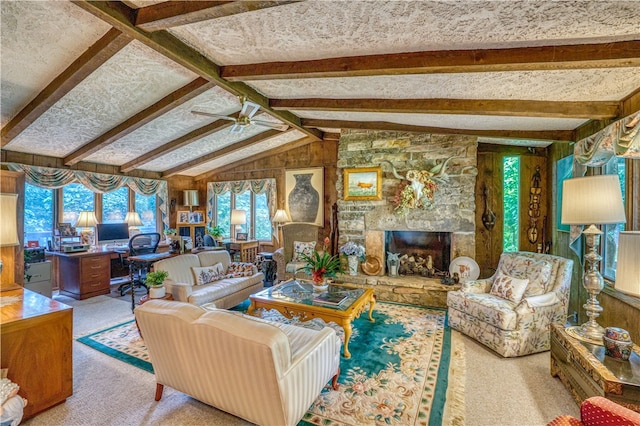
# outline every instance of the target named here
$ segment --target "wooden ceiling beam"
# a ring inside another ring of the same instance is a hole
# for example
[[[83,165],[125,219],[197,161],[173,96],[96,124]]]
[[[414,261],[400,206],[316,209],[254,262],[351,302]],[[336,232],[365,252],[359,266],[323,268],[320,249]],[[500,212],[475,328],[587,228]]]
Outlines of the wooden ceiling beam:
[[[201,174],[194,177],[194,181],[198,181],[207,179],[217,174],[231,169],[235,169],[252,162],[257,161],[270,156],[275,155],[304,146],[316,141],[316,138],[306,137],[302,138],[279,147],[277,147],[237,161],[224,166]]]
[[[235,125],[233,121],[220,119],[194,130],[174,140],[164,144],[141,156],[131,161],[124,164],[120,167],[120,171],[124,173],[128,172],[142,165],[150,162],[160,157],[185,146],[197,140]],[[238,113],[228,116],[236,118]]]
[[[606,68],[640,66],[640,40],[607,43],[490,49],[428,51],[331,58],[314,60],[233,65],[221,66],[221,77],[230,81],[341,77],[414,74],[486,72],[579,69]]]
[[[189,2],[181,1],[169,1],[144,7],[137,9],[135,26],[149,32],[164,30],[177,26],[186,25],[207,20],[220,18],[295,2],[296,1],[193,1]]]
[[[220,67],[193,48],[189,46],[165,30],[148,33],[136,27],[133,23],[135,19],[135,10],[128,7],[123,3],[114,1],[102,1],[72,0],[73,3],[119,30],[200,76],[215,83],[228,92],[240,96],[244,96],[251,101],[260,105],[263,110],[278,119],[297,129],[316,140],[321,140],[321,131],[314,129],[309,129],[301,126],[299,117],[289,112],[283,111],[276,111],[269,107],[269,102],[268,98],[246,84],[230,82],[220,76]]]
[[[283,134],[283,132],[276,130],[268,130],[268,131],[255,135],[247,139],[243,140],[210,153],[193,160],[186,162],[167,170],[162,173],[162,177],[165,178],[175,175],[194,167],[216,159],[233,153],[239,150],[256,145],[266,140]]]
[[[453,114],[541,117],[582,118],[600,119],[616,117],[619,113],[620,103],[615,101],[595,102],[514,100],[468,99],[319,99],[270,99],[270,106],[277,110],[357,111],[362,112],[409,113],[434,114]]]
[[[335,128],[348,129],[402,131],[413,132],[439,134],[454,134],[517,139],[534,140],[572,141],[573,133],[571,130],[565,131],[561,130],[555,131],[530,131],[508,130],[488,130],[456,129],[422,126],[409,125],[389,122],[368,122],[350,121],[332,120],[302,119],[303,125],[315,128]]]
[[[597,120],[593,119],[574,129],[573,141],[579,141],[592,135],[593,135],[606,127],[616,121],[615,119],[605,119]],[[616,118],[624,118],[636,112],[640,111],[640,87],[620,101],[620,115]]]
[[[26,106],[11,120],[1,129],[1,147],[5,147],[13,139],[35,121],[53,105],[109,59],[127,45],[133,39],[113,27],[102,37],[81,55],[48,85]]]
[[[115,127],[86,144],[64,158],[64,164],[68,166],[73,165],[105,147],[113,143],[117,140],[131,133],[160,116],[194,98],[215,86],[216,85],[203,78],[200,77],[171,93],[149,107],[141,111]]]

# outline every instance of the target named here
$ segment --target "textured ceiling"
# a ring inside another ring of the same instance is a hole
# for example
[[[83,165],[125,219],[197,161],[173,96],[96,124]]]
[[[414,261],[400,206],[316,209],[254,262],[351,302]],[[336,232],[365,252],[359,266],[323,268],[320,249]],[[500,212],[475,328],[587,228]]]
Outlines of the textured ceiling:
[[[571,141],[579,128],[593,120],[613,120],[640,104],[640,8],[637,1],[333,1],[324,0],[226,3],[215,8],[202,2],[171,2],[131,0],[123,2],[2,1],[0,35],[2,148],[5,156],[29,154],[58,158],[70,167],[81,161],[120,167],[121,172],[133,171],[161,177],[176,173],[200,177],[268,151],[323,138],[344,128],[419,131],[466,132],[480,137],[480,142],[543,146],[553,140]],[[230,132],[231,121],[192,114],[193,109],[227,117],[241,110],[240,94],[262,106],[255,119],[289,125],[289,131],[274,135],[267,126],[250,125],[241,133]],[[379,68],[367,55],[400,55],[407,52],[423,52],[422,69],[401,69]],[[455,51],[472,51],[473,63],[456,69]],[[451,65],[450,70],[428,69],[438,59]],[[248,65],[249,74],[232,76],[235,65]],[[497,55],[503,68],[481,68]],[[571,47],[595,44],[586,51],[571,54]],[[344,74],[362,65],[359,75]],[[284,68],[274,76],[268,73],[277,66]],[[396,101],[416,101],[400,108]],[[513,48],[530,48],[509,55]],[[456,101],[462,111],[446,103]],[[562,64],[568,54],[574,62]],[[317,66],[307,76],[302,71]],[[343,57],[359,57],[351,63]],[[632,43],[619,49],[620,42]]]

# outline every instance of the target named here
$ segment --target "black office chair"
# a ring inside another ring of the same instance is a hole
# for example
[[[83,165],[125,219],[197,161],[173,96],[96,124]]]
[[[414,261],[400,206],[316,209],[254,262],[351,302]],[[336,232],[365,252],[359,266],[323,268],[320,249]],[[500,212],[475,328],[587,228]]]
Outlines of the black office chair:
[[[142,234],[137,234],[130,238],[129,243],[129,256],[134,256],[152,253],[156,253],[160,240],[160,233],[140,233]],[[131,282],[122,284],[117,288],[122,297],[130,289],[134,292],[136,287],[144,287],[146,291],[146,286],[144,283],[145,270],[132,270],[130,263],[130,276]]]
[[[216,240],[214,240],[212,236],[207,234],[205,234],[203,238],[205,247],[217,247],[218,245]]]

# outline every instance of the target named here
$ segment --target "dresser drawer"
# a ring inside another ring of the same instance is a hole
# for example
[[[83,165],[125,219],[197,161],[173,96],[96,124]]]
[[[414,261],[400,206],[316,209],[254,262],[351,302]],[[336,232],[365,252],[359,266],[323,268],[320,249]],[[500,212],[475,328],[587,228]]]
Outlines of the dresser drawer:
[[[91,275],[97,273],[105,273],[105,271],[109,273],[109,279],[110,277],[110,258],[107,256],[93,256],[91,257],[86,257],[81,259],[80,264],[80,268],[83,276]]]

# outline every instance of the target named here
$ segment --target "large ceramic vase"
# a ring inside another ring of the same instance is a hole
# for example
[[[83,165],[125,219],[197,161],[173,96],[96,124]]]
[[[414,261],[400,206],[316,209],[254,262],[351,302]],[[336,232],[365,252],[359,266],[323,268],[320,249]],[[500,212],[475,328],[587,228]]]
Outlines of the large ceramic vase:
[[[309,173],[307,174],[295,174],[294,177],[296,181],[295,185],[288,197],[289,212],[291,217],[291,222],[297,222],[314,223],[317,216],[320,198],[318,191],[312,186],[311,181],[313,174]]]
[[[354,276],[358,274],[358,256],[352,255],[348,255],[350,256],[347,256],[349,271],[349,275],[350,275]]]

